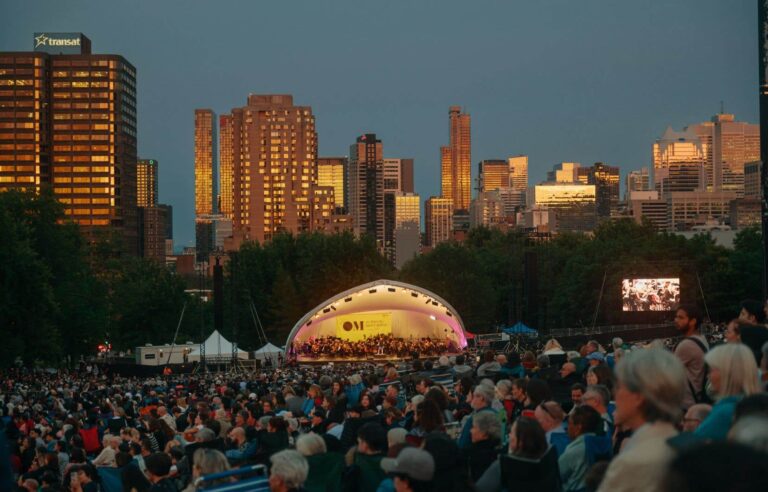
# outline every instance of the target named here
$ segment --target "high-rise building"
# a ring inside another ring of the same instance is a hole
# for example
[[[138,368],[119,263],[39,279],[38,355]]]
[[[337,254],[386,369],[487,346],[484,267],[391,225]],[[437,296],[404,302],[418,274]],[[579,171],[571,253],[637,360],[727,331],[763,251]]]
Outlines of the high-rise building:
[[[720,113],[711,118],[714,124],[713,139],[713,158],[714,188],[734,192],[743,197],[744,175],[744,165],[749,162],[759,160],[760,154],[759,125],[736,121],[733,114]]]
[[[683,231],[688,230],[697,225],[703,225],[713,221],[723,221],[729,217],[731,202],[737,198],[736,193],[724,191],[713,191],[709,192],[701,190],[699,191],[690,191],[672,192],[667,195],[667,223],[669,231]]]
[[[471,118],[469,114],[463,113],[460,106],[450,106],[449,111],[449,145],[440,148],[441,154],[441,197],[452,199],[455,210],[468,210],[471,197]]]
[[[345,172],[349,160],[345,157],[318,157],[317,164],[317,186],[329,186],[333,188],[333,192],[336,209],[344,209],[346,199],[345,192]]]
[[[508,158],[509,170],[510,173],[509,182],[512,189],[525,192],[528,188],[528,155],[516,155]]]
[[[402,192],[409,193],[414,193],[414,159],[410,158],[404,158],[400,160],[400,169],[401,173],[400,180],[401,185],[400,188]]]
[[[761,199],[761,193],[760,177],[761,167],[761,161],[753,161],[745,164],[744,169],[744,198],[754,199],[753,198]]]
[[[647,167],[643,167],[643,168],[629,172],[626,177],[626,197],[633,191],[650,191],[650,175]]]
[[[553,170],[547,172],[547,181],[554,183],[576,183],[580,182],[579,175],[579,170],[581,167],[581,163],[571,162],[562,162],[553,166]]]
[[[746,163],[759,159],[759,125],[736,121],[733,114],[720,113],[713,116],[710,121],[689,125],[681,132],[674,132],[670,127],[654,147],[654,168],[664,167],[664,163],[678,162],[696,162],[702,164],[704,176],[702,187],[710,191],[721,189],[734,192],[741,196],[744,176],[743,168]]]
[[[501,188],[505,188],[510,186],[510,167],[508,161],[504,160],[483,160],[478,163],[478,169],[479,173],[478,182],[478,190],[481,192],[489,192]]]
[[[666,197],[670,192],[701,191],[705,191],[704,185],[706,177],[704,167],[699,165],[695,166],[682,163],[675,163],[663,168],[657,169],[654,176],[656,187],[662,197]]]
[[[596,210],[598,217],[607,218],[611,217],[611,210],[615,210],[618,205],[619,199],[619,188],[620,172],[618,167],[608,165],[599,162],[588,168],[577,168],[579,182],[586,184],[590,184],[595,185],[596,195]]]
[[[385,230],[384,249],[385,255],[397,269],[419,252],[420,236],[420,198],[418,194],[396,191],[385,193]],[[398,245],[398,236],[402,243]],[[398,250],[401,254],[398,260]]]
[[[194,138],[195,152],[195,215],[209,215],[215,213],[216,189],[216,162],[217,154],[216,115],[211,109],[195,109],[195,120]]]
[[[533,196],[528,198],[538,207],[544,207],[556,211],[557,232],[588,232],[594,230],[596,223],[596,186],[578,183],[545,183],[535,186]]]
[[[499,189],[492,191],[487,191],[478,193],[477,197],[472,200],[470,208],[470,228],[481,227],[479,226],[488,227],[496,226],[502,223],[505,217],[505,205],[500,196]]]
[[[231,219],[233,218],[234,173],[233,135],[232,130],[233,127],[231,115],[220,115],[219,120],[219,182],[218,209],[219,213]]]
[[[139,159],[137,162],[137,206],[142,207],[149,207],[156,206],[158,202],[158,161],[153,159]]]
[[[153,159],[139,159],[137,165],[137,196],[139,227],[139,247],[141,256],[163,262],[165,258],[166,227],[165,223],[167,212],[158,206],[158,161]]]
[[[397,158],[384,158],[383,165],[384,193],[394,193],[402,190],[402,186],[401,159]]]
[[[430,197],[425,203],[425,218],[426,246],[436,247],[439,243],[449,240],[451,237],[453,226],[452,219],[454,211],[453,201],[449,198],[435,197]]]
[[[23,52],[0,52],[0,191],[11,188],[37,190],[44,185],[51,186],[56,197],[64,206],[67,218],[78,224],[89,238],[96,231],[109,228],[121,235],[127,252],[138,254],[138,238],[136,200],[136,69],[120,55],[92,54],[90,40],[81,33],[35,33],[33,51]]]
[[[317,154],[317,136],[315,128],[315,120],[310,106],[295,106],[291,95],[260,95],[250,94],[246,106],[233,109],[231,113],[233,188],[233,230],[236,237],[241,240],[265,241],[282,231],[297,233],[310,230],[312,188],[315,181]]]
[[[373,134],[365,134],[357,137],[355,144],[350,147],[350,153],[347,178],[349,195],[348,199],[349,207],[349,213],[352,217],[354,225],[354,231],[357,236],[370,235],[375,238],[381,248],[384,243],[384,221],[385,217],[384,204],[384,178],[383,169],[384,163],[382,142]]]

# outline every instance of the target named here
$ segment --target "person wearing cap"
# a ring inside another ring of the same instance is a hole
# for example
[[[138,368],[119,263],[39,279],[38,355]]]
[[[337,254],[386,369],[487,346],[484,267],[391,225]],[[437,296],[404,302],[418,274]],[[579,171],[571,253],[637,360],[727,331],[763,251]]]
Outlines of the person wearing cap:
[[[381,460],[381,468],[388,474],[392,476],[396,492],[426,492],[432,490],[432,481],[434,476],[435,466],[435,462],[431,454],[424,450],[410,447],[406,447],[398,454],[397,458],[385,458]]]
[[[586,357],[589,367],[594,367],[603,364],[605,361],[605,357],[603,353],[598,351],[590,352]]]

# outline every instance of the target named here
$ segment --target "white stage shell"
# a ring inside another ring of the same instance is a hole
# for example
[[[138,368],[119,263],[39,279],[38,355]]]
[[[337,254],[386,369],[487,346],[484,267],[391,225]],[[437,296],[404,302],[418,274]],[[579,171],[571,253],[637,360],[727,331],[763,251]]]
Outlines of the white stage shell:
[[[414,285],[390,280],[378,280],[373,282],[354,287],[331,298],[314,308],[298,321],[289,334],[285,346],[288,351],[294,342],[303,342],[312,337],[337,336],[344,338],[352,334],[343,330],[342,326],[355,329],[369,321],[369,326],[377,322],[382,328],[378,333],[390,332],[393,336],[406,339],[427,337],[442,340],[449,337],[461,350],[467,346],[467,337],[463,323],[458,313],[444,300],[432,292]]]

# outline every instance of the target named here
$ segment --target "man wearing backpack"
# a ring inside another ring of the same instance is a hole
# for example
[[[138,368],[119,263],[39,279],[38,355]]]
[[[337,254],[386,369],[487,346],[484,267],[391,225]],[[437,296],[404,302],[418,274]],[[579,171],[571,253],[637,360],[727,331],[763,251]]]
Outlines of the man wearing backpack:
[[[683,409],[686,409],[697,403],[707,402],[706,391],[706,369],[704,357],[709,348],[706,338],[701,334],[699,329],[702,318],[702,314],[698,308],[692,305],[682,305],[676,310],[675,325],[679,333],[684,337],[677,345],[675,349],[675,354],[685,367],[688,382],[683,400]]]

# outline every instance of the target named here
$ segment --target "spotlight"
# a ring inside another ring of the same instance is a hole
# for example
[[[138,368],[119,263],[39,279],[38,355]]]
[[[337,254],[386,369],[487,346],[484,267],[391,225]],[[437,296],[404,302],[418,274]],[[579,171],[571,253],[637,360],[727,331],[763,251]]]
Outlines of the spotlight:
[[[308,326],[312,324],[312,320],[309,320],[306,324],[306,326]]]
[[[351,296],[346,298],[345,297],[345,302],[351,302],[353,298]]]
[[[429,299],[427,299],[425,303],[426,304],[428,304],[432,301]]]
[[[388,288],[388,291],[391,292],[396,292],[396,289],[394,288]]]
[[[432,301],[432,303],[434,306],[438,306],[438,302],[434,301]]]
[[[334,307],[333,305],[329,307],[334,311],[335,311],[337,310],[335,306]]]
[[[323,308],[323,313],[327,313],[330,312],[330,308],[325,308],[324,310]]]
[[[412,292],[411,295],[413,297],[418,297],[418,294],[416,292]]]
[[[446,311],[446,314],[451,317],[454,316],[448,311]]]
[[[435,319],[436,321],[436,317],[433,315],[428,316],[430,317],[430,319],[434,321]]]
[[[373,294],[377,292],[377,290],[375,289],[371,289],[367,292],[369,292],[369,294]]]

